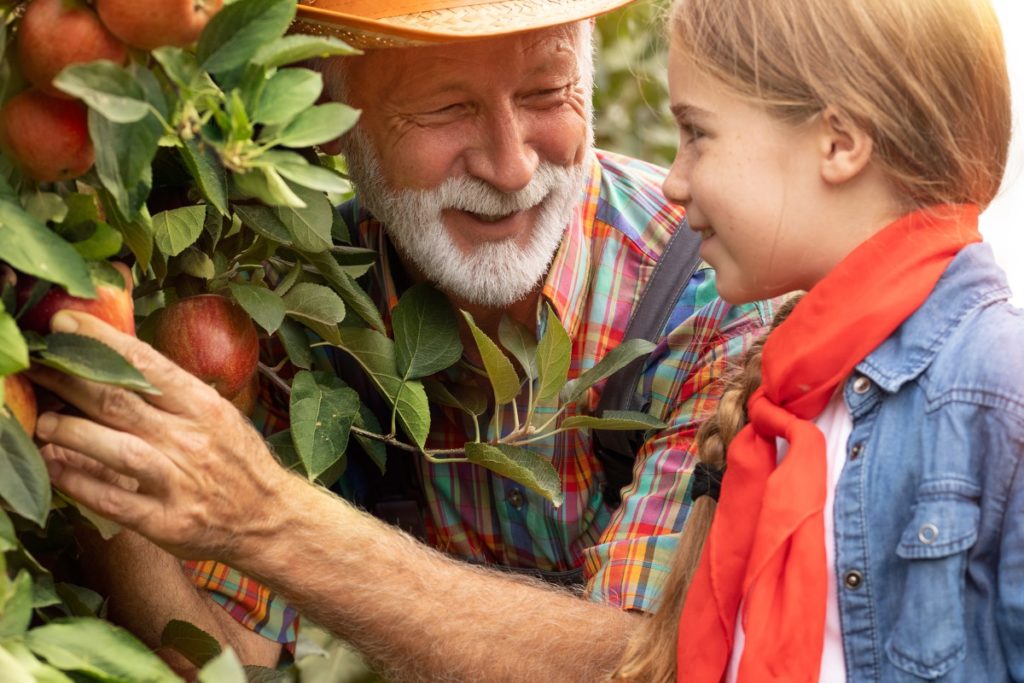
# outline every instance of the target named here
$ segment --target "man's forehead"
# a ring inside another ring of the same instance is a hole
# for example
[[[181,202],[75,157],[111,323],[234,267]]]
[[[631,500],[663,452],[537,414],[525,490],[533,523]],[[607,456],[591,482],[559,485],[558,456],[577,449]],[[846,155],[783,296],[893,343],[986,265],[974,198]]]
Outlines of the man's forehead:
[[[424,47],[391,48],[366,52],[365,56],[353,58],[350,63],[353,68],[377,79],[424,85],[421,79],[429,79],[432,84],[442,81],[452,81],[492,66],[521,76],[575,68],[578,50],[590,48],[581,46],[580,33],[583,29],[578,25],[568,25],[463,43]]]

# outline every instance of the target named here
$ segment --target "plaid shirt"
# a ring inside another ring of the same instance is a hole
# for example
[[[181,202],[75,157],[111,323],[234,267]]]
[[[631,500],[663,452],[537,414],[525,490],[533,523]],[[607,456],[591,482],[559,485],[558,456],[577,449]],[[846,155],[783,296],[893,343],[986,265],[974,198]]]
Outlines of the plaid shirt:
[[[471,561],[562,572],[583,566],[589,597],[624,609],[653,611],[690,505],[690,474],[695,461],[693,439],[698,423],[713,410],[721,389],[719,379],[771,319],[771,303],[731,306],[717,297],[713,270],[702,262],[679,298],[637,388],[650,413],[669,425],[645,442],[636,457],[633,480],[622,492],[622,505],[613,511],[602,500],[604,476],[587,431],[569,430],[528,446],[551,460],[563,483],[564,503],[557,508],[537,494],[486,469],[468,463],[432,464],[421,458],[418,466],[428,507],[427,534],[434,546]],[[592,367],[621,341],[633,311],[668,241],[683,217],[682,209],[669,203],[659,190],[665,171],[647,163],[600,151],[593,159],[585,194],[548,273],[542,293],[573,340],[569,379]],[[294,615],[281,600],[219,564],[188,565],[197,584],[215,590],[215,598],[244,623],[267,636],[284,642],[294,637]],[[381,257],[368,288],[388,324],[398,296],[389,255],[381,225],[363,213],[357,230],[363,244],[378,247]],[[458,448],[473,434],[471,423],[459,412],[434,405],[428,448]],[[561,419],[591,412],[597,405],[604,383],[597,384],[575,405],[569,407]],[[450,382],[477,376],[463,364],[446,373]],[[506,433],[513,424],[512,406],[505,406],[499,418]],[[280,415],[264,421],[265,433],[273,432]],[[493,438],[491,420],[480,426]],[[517,413],[525,415],[524,396]],[[538,337],[546,322],[540,317]]]

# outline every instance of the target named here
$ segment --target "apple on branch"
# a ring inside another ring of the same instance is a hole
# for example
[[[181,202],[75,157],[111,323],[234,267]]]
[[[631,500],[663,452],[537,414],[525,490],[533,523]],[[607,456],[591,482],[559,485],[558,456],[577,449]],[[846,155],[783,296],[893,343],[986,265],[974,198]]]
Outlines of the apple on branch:
[[[96,8],[101,20],[110,31],[126,43],[140,49],[150,51],[159,47],[170,45],[183,47],[194,43],[212,16],[221,9],[224,0],[96,0]]]
[[[95,152],[89,136],[86,107],[79,101],[50,96],[35,88],[30,88],[11,98],[0,110],[0,144],[13,158],[26,175],[39,182],[54,182],[74,179],[85,173],[94,164]]]
[[[66,309],[81,311],[93,315],[125,333],[135,335],[134,307],[132,296],[132,276],[129,267],[122,263],[111,263],[113,267],[123,280],[121,285],[106,281],[95,282],[97,294],[95,299],[78,298],[69,294],[59,286],[52,286],[43,297],[21,316],[19,323],[24,328],[46,335],[50,330],[50,320],[58,311]],[[16,289],[19,306],[23,306],[29,299],[34,281],[30,278],[20,278]]]
[[[160,311],[153,331],[154,347],[184,369],[215,388],[220,395],[229,400],[241,397],[241,409],[255,399],[255,384],[253,380],[259,360],[259,338],[252,320],[240,306],[224,296],[213,294],[203,294],[178,300]]]
[[[28,379],[20,374],[4,376],[4,403],[29,436],[34,435],[38,411],[37,402],[34,390]]]

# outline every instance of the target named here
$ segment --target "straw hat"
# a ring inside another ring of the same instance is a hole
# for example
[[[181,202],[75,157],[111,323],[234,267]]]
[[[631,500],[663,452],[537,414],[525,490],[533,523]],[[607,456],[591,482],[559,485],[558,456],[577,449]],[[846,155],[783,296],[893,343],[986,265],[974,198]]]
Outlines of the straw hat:
[[[366,48],[412,46],[474,40],[559,25],[599,15],[628,4],[634,0],[299,0],[296,30],[301,32],[336,36],[357,47]]]

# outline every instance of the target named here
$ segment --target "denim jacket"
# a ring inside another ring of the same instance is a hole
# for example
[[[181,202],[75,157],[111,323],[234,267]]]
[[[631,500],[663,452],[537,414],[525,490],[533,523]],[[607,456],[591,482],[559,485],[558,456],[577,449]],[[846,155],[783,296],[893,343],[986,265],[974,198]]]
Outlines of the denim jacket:
[[[1024,313],[1008,304],[1009,288],[987,244],[967,246],[952,262],[925,303],[860,364],[844,386],[844,397],[853,419],[853,430],[847,444],[847,461],[838,484],[834,512],[839,603],[848,680],[896,682],[930,680],[970,683],[1024,681],[1024,452]]]

